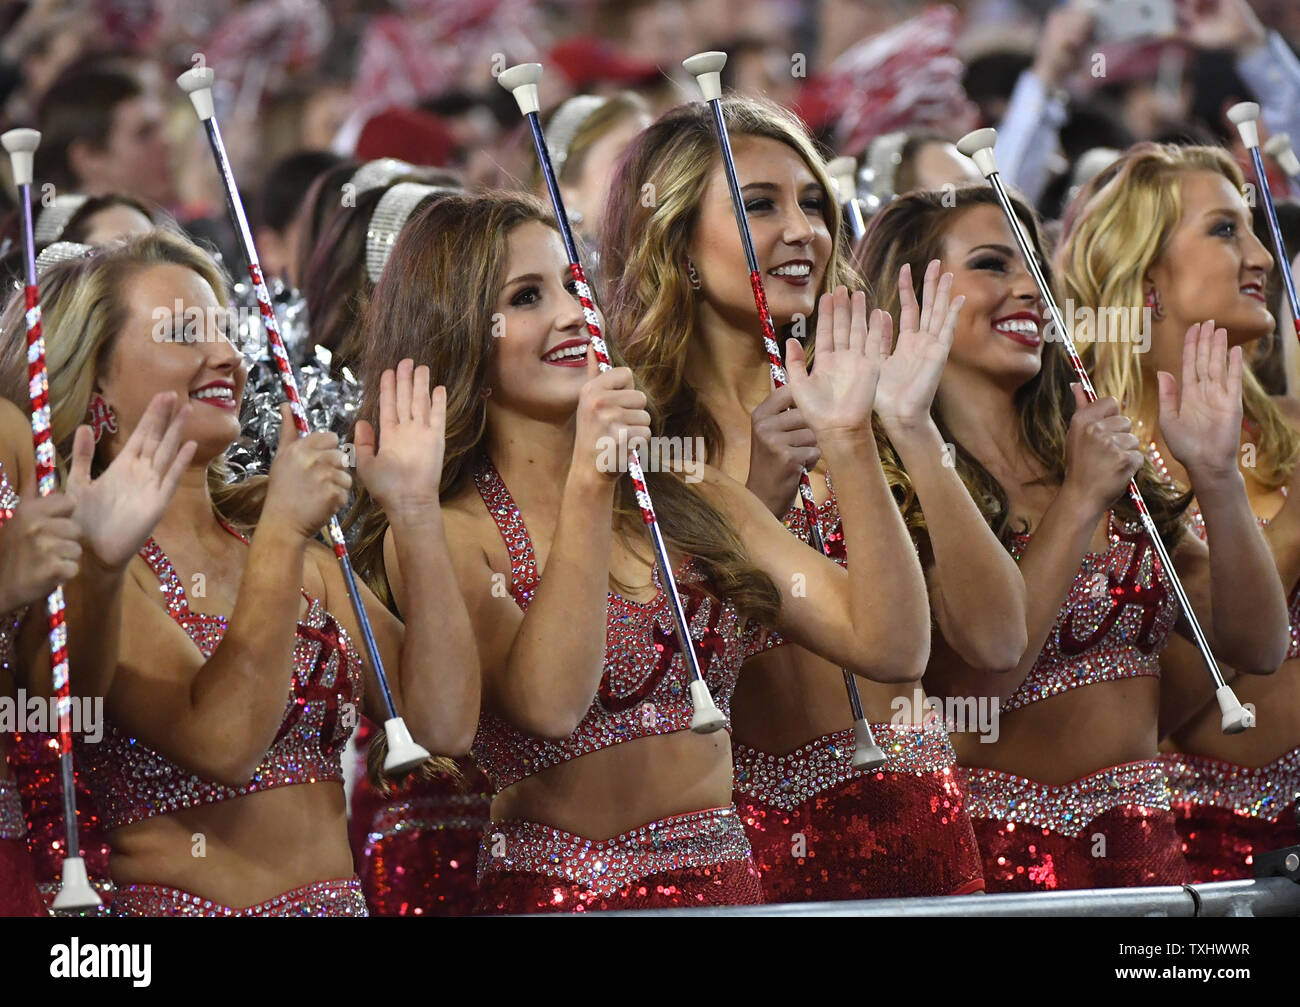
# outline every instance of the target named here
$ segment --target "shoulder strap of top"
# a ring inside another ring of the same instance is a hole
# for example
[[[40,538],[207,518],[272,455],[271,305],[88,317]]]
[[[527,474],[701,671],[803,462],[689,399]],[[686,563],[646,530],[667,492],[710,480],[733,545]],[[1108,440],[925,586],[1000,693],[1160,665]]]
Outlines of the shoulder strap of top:
[[[511,593],[520,608],[526,610],[540,579],[532,542],[522,515],[490,458],[485,457],[474,471],[475,484],[506,545],[511,567]]]

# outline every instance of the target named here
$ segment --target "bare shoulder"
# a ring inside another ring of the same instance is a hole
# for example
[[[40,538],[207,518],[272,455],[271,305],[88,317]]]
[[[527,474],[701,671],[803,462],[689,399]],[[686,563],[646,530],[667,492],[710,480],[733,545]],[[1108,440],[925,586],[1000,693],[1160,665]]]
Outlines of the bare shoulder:
[[[32,475],[32,464],[26,460],[32,453],[32,436],[29,416],[8,399],[0,398],[0,466],[9,482],[17,488],[25,486]]]

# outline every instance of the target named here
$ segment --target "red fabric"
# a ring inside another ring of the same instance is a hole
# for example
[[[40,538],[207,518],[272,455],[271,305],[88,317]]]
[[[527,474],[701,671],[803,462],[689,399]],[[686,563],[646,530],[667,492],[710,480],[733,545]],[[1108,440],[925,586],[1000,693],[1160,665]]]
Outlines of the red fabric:
[[[42,898],[37,888],[33,864],[24,838],[0,839],[0,917],[42,917],[48,915]]]
[[[606,42],[587,36],[580,36],[556,45],[551,51],[549,60],[565,77],[576,91],[584,91],[599,84],[612,83],[627,87],[636,87],[656,81],[660,76],[659,68],[655,64],[635,61],[624,57]]]
[[[27,841],[37,882],[48,901],[52,901],[61,876],[62,861],[65,855],[60,782],[59,740],[57,734],[28,733],[11,735],[8,757],[13,778],[18,785],[28,829]],[[108,863],[110,850],[89,792],[78,773],[76,798],[80,847],[89,878],[106,905],[111,902]]]
[[[455,147],[455,138],[448,128],[437,116],[417,110],[392,107],[367,120],[357,141],[355,155],[359,160],[367,161],[385,157],[397,158],[415,165],[440,166],[450,163]]]
[[[1183,855],[1172,812],[1132,805],[1114,808],[1094,818],[1079,836],[1070,838],[1041,827],[977,818],[973,825],[983,857],[987,891],[993,893],[1186,884],[1191,872]],[[1094,856],[1094,849],[1102,849],[1098,836],[1104,837],[1104,856]]]
[[[819,794],[790,812],[738,796],[737,803],[758,865],[766,902],[791,902],[964,894],[984,889],[979,852],[960,788],[951,769],[922,774],[882,773],[851,779]]]
[[[510,914],[668,908],[716,905],[751,905],[764,903],[763,891],[755,864],[751,861],[726,861],[707,867],[663,872],[645,877],[610,896],[603,897],[580,885],[567,884],[553,877],[523,872],[504,872],[485,878],[480,890],[477,910],[479,914]]]
[[[1277,821],[1239,815],[1229,809],[1178,803],[1174,806],[1176,825],[1193,882],[1201,883],[1254,878],[1254,860],[1258,854],[1300,844],[1300,827],[1297,823],[1297,807],[1294,802],[1284,810]]]

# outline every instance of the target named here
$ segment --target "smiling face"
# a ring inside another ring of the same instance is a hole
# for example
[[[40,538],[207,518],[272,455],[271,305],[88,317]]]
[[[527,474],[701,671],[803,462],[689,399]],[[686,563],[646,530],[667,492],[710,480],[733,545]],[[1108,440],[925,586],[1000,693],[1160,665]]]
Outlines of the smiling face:
[[[193,440],[199,445],[193,463],[203,466],[226,451],[240,433],[239,410],[248,369],[242,356],[224,336],[221,321],[225,312],[208,281],[186,266],[167,263],[142,268],[131,275],[122,294],[127,319],[115,339],[96,386],[116,414],[118,431],[99,442],[100,455],[106,463],[123,445],[156,394],[175,390],[180,403],[188,402],[193,406],[180,440]]]
[[[533,417],[564,421],[575,411],[580,390],[587,379],[586,362],[587,331],[561,238],[555,229],[535,220],[517,225],[509,234],[506,279],[497,296],[495,309],[500,327],[494,357],[489,368],[490,409],[508,409]]]
[[[1252,231],[1250,213],[1242,197],[1227,178],[1215,172],[1199,171],[1183,175],[1180,182],[1183,213],[1159,259],[1147,270],[1147,285],[1156,289],[1167,321],[1156,328],[1155,338],[1169,337],[1181,343],[1190,325],[1212,319],[1228,331],[1229,345],[1245,344],[1273,332],[1275,321],[1266,303],[1266,282],[1274,260]]]
[[[827,193],[799,154],[787,144],[767,137],[740,135],[732,143],[738,176],[759,267],[773,319],[778,326],[790,323],[796,314],[812,317],[834,246],[827,221],[832,218]],[[687,251],[701,280],[701,298],[713,312],[737,326],[752,326],[755,307],[748,269],[737,228],[724,169],[719,156],[714,165],[700,203],[697,222]]]
[[[953,273],[952,296],[966,296],[946,369],[952,373],[978,373],[1015,389],[1038,374],[1043,354],[1044,307],[1033,279],[1025,265],[1001,209],[991,205],[978,205],[958,212],[942,239],[941,270]]]

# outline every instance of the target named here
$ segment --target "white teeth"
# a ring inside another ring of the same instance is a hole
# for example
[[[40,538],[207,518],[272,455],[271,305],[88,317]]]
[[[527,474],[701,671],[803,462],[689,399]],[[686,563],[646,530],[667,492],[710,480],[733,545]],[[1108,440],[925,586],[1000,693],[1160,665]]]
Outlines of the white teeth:
[[[1036,322],[1026,319],[1010,319],[999,322],[996,327],[998,331],[1030,335],[1037,335],[1040,329]]]
[[[558,361],[572,359],[585,358],[587,351],[587,344],[580,344],[562,349],[554,350],[544,355],[542,359],[545,361]]]
[[[810,275],[811,267],[806,264],[794,264],[777,267],[769,271],[770,275],[801,277],[806,277]]]
[[[212,399],[233,400],[233,390],[223,387],[215,387],[200,390],[191,394],[191,398],[202,399]]]

